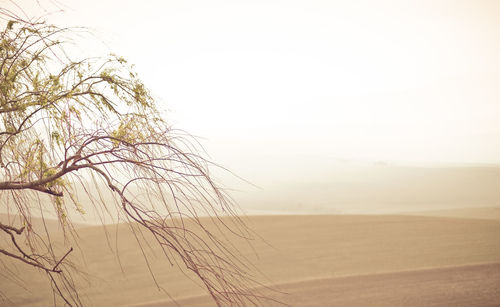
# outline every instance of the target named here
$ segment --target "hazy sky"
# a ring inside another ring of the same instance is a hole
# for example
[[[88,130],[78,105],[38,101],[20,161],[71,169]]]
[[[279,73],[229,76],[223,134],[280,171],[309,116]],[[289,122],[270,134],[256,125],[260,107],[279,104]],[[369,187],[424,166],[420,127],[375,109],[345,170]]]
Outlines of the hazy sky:
[[[295,162],[299,156],[326,158],[397,161],[500,163],[500,1],[345,1],[293,0],[209,1],[95,1],[57,0],[65,12],[51,15],[50,19],[60,24],[87,26],[112,51],[129,59],[157,97],[177,127],[206,138],[205,144],[214,159],[240,173],[258,166],[265,159]],[[24,9],[39,14],[43,12],[32,0],[15,1]],[[91,53],[105,47],[88,44]],[[54,10],[49,1],[41,2],[49,11]]]

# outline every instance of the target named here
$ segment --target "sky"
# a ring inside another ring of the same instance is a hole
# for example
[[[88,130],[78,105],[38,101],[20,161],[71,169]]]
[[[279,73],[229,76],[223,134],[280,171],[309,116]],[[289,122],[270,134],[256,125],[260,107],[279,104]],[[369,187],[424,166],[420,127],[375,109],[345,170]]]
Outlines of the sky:
[[[212,160],[234,173],[211,171],[215,178],[247,213],[391,213],[454,208],[499,206],[499,168],[451,168],[461,166],[500,164],[500,1],[411,1],[395,0],[371,1],[271,0],[233,1],[214,0],[174,1],[18,0],[0,0],[2,4],[31,16],[44,15],[47,20],[60,26],[84,26],[88,32],[77,31],[68,51],[80,56],[102,56],[112,52],[128,59],[155,97],[167,120],[176,128],[184,130],[198,137]]]
[[[243,1],[129,1],[23,0],[15,2],[29,15],[49,14],[47,20],[60,25],[86,26],[93,34],[92,38],[81,45],[82,51],[92,55],[112,52],[126,57],[157,98],[167,117],[175,126],[202,138],[202,142],[213,159],[244,176],[274,164],[289,166],[312,163],[326,159],[420,163],[500,163],[500,1],[293,1],[261,0]],[[14,2],[2,0],[12,7]]]

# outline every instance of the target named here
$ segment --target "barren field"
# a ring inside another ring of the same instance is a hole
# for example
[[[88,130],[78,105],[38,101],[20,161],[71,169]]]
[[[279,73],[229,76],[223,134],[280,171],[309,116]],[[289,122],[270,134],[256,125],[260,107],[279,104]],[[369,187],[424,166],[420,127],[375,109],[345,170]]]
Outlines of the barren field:
[[[265,293],[292,306],[316,306],[342,305],[356,306],[419,305],[489,306],[500,305],[500,220],[496,219],[390,215],[335,215],[303,216],[254,216],[246,218],[247,224],[267,241],[257,239],[252,242],[253,249],[244,241],[233,241],[236,248],[256,266],[258,280],[278,291]],[[204,289],[183,275],[180,271],[166,263],[155,248],[147,252],[157,281],[168,294],[156,287],[146,266],[141,252],[126,225],[107,226],[109,241],[104,234],[102,226],[79,228],[81,240],[80,249],[73,257],[85,256],[85,263],[80,263],[81,269],[88,273],[85,281],[79,282],[84,303],[95,306],[118,306],[129,305],[154,306],[175,305],[175,301],[182,306],[205,306],[210,303]],[[51,304],[52,295],[42,274],[33,269],[17,264],[17,276],[24,280],[25,289],[5,278],[0,279],[0,289],[11,301],[4,300],[1,305],[44,306]],[[112,250],[119,252],[119,262]]]

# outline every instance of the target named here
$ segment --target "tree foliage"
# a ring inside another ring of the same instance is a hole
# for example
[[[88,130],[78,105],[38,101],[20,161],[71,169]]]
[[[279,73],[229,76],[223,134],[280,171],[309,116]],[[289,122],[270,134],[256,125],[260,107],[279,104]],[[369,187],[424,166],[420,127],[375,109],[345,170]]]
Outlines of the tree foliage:
[[[63,252],[56,252],[51,246],[51,242],[34,231],[31,222],[34,212],[51,206],[65,232],[73,233],[71,216],[76,212],[83,215],[88,208],[80,205],[78,191],[83,191],[95,206],[101,206],[101,214],[116,214],[135,228],[147,231],[161,247],[166,258],[166,263],[179,261],[180,265],[196,274],[218,305],[240,305],[257,301],[258,295],[249,290],[250,278],[239,259],[216,234],[209,232],[200,220],[198,215],[209,215],[220,226],[243,238],[248,238],[249,233],[244,223],[236,217],[231,201],[212,179],[210,172],[211,163],[203,157],[195,140],[171,128],[162,117],[151,94],[123,58],[114,56],[73,61],[65,52],[65,44],[72,31],[42,22],[24,20],[2,9],[3,29],[0,35],[0,210],[20,215],[23,227],[0,223],[0,230],[11,239],[9,244],[0,245],[0,253],[23,263],[37,268],[46,274],[55,293],[68,305],[82,305],[72,277],[75,271],[70,262],[73,248]],[[109,202],[93,195],[96,189],[108,191],[114,201]],[[230,226],[220,215],[233,216]]]

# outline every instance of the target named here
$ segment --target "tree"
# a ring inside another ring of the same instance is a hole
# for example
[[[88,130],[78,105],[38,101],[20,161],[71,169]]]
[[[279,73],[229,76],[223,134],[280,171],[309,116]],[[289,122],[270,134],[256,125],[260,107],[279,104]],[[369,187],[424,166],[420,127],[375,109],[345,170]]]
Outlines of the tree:
[[[38,20],[26,20],[2,8],[0,14],[4,21],[0,41],[0,209],[20,215],[23,227],[0,223],[0,230],[10,238],[9,244],[0,245],[0,254],[37,268],[46,274],[54,292],[68,305],[83,305],[71,276],[75,271],[71,263],[73,247],[61,253],[55,252],[49,240],[35,231],[31,224],[34,209],[51,204],[63,230],[69,234],[75,233],[71,217],[74,212],[84,213],[77,191],[83,191],[94,204],[121,217],[136,229],[146,230],[162,248],[167,261],[179,261],[182,266],[196,274],[218,305],[242,305],[248,302],[257,302],[260,296],[248,288],[252,282],[241,261],[218,235],[208,231],[198,217],[201,214],[209,215],[222,227],[247,240],[251,233],[235,212],[231,200],[213,180],[209,171],[213,164],[202,156],[199,144],[188,135],[172,129],[162,117],[150,93],[123,58],[115,56],[74,61],[65,51],[66,44],[72,33],[70,29],[57,27]],[[114,198],[112,203],[92,196],[96,189],[105,189]],[[220,216],[232,215],[231,224]]]

